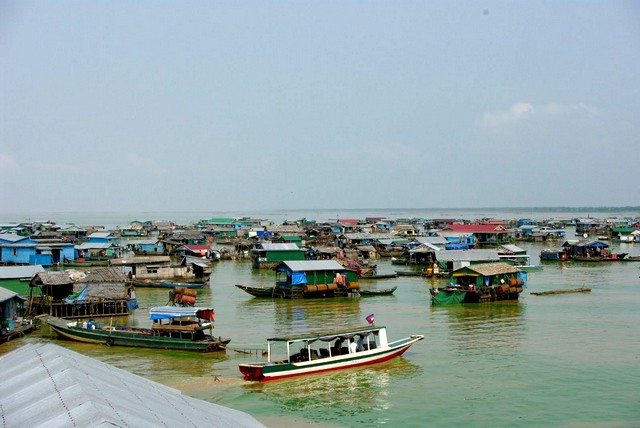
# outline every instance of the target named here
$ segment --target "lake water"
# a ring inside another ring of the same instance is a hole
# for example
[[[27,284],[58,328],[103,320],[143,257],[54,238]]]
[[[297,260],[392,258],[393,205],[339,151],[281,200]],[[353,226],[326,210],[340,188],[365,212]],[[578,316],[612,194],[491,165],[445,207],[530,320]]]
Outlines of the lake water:
[[[224,354],[194,354],[183,352],[162,352],[80,344],[57,340],[47,328],[0,347],[1,354],[27,342],[54,341],[64,346],[180,390],[195,397],[248,412],[269,426],[311,425],[326,426],[519,426],[640,426],[640,262],[617,262],[596,264],[545,262],[542,271],[530,272],[528,286],[517,302],[432,308],[428,290],[432,280],[408,277],[362,282],[363,287],[379,288],[398,287],[393,296],[296,301],[256,299],[233,286],[271,284],[275,278],[271,272],[253,271],[249,262],[223,261],[214,265],[210,287],[199,291],[198,305],[212,305],[216,311],[216,334],[233,338],[230,346],[241,351],[264,346],[266,337],[323,329],[366,324],[365,317],[374,312],[378,325],[386,325],[391,340],[422,333],[426,339],[417,343],[402,357],[376,366],[267,383],[243,382],[237,364],[262,358],[231,350]],[[137,289],[141,307],[128,321],[135,325],[148,325],[147,308],[168,303],[167,290]],[[590,287],[591,293],[548,296],[531,296],[530,291]],[[532,257],[531,263],[537,264],[540,250],[548,245],[519,243]],[[632,255],[640,255],[640,244],[613,245]],[[398,268],[385,261],[378,264],[381,274]],[[542,212],[544,218],[561,215]],[[512,213],[508,218],[531,216]],[[475,212],[463,217],[476,218]],[[352,217],[377,214],[369,212]],[[587,216],[574,213],[570,217]]]

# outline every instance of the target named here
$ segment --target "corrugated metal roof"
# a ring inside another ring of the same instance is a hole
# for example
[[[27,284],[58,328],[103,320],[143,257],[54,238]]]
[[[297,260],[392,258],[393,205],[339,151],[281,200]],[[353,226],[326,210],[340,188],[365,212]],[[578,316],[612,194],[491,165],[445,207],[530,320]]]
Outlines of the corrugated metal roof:
[[[51,343],[43,344],[28,344],[0,358],[0,372],[4,373],[0,381],[0,406],[3,425],[7,427],[40,426],[80,426],[84,427],[109,426],[153,427],[157,426],[204,427],[260,427],[264,426],[249,414],[186,396],[181,392]]]
[[[140,256],[136,257],[115,259],[110,260],[110,265],[115,266],[127,266],[141,264],[171,263],[170,256]]]
[[[285,251],[300,250],[300,248],[294,243],[265,243],[261,244],[262,249],[268,251]]]
[[[446,245],[447,241],[444,236],[427,236],[425,237],[417,237],[413,238],[414,240],[415,241],[421,244],[426,243],[434,245]]]
[[[4,266],[0,267],[0,279],[11,279],[30,278],[37,274],[46,270],[40,265],[29,265],[27,266]]]
[[[282,263],[289,267],[293,271],[318,271],[325,270],[340,271],[344,271],[345,267],[341,265],[341,264],[334,260],[308,260],[306,261],[283,261]]]
[[[489,261],[493,260],[498,261],[500,260],[497,250],[477,249],[473,249],[471,250],[453,250],[439,251],[435,253],[438,261],[452,262],[457,261]]]
[[[87,242],[80,244],[73,247],[77,250],[82,250],[101,249],[107,249],[109,248],[114,244],[110,243],[92,243]]]
[[[516,245],[512,244],[504,244],[498,249],[504,249],[508,251],[509,252],[515,253],[519,253],[526,252],[526,250]]]
[[[2,287],[0,287],[0,303],[11,299],[16,297],[24,301],[25,299],[19,296],[18,295],[17,293]]]
[[[0,241],[15,242],[22,241],[20,240],[29,239],[26,237],[11,233],[3,233],[1,234],[0,235]]]

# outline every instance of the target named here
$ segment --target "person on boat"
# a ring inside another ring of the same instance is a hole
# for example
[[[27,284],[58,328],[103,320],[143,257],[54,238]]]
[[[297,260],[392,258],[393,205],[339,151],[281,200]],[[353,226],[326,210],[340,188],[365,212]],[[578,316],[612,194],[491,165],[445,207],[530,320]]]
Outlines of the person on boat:
[[[365,339],[364,335],[360,335],[358,340],[356,344],[356,351],[360,352],[365,350]]]
[[[349,352],[352,353],[352,354],[357,352],[357,345],[353,337],[350,339],[349,348]]]
[[[336,272],[336,284],[340,287],[344,287],[345,285],[345,276],[344,276],[338,272],[337,274]]]

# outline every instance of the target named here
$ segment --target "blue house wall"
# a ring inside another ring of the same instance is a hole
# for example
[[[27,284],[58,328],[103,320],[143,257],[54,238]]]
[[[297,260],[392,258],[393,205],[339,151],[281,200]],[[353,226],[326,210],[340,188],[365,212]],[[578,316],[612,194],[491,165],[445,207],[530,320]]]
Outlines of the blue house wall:
[[[29,263],[30,265],[34,265],[51,266],[53,263],[53,259],[52,254],[34,254],[29,256]]]
[[[17,247],[1,247],[1,259],[3,263],[16,264],[29,264],[30,257],[36,254],[35,243],[33,246]]]
[[[75,260],[76,256],[75,246],[72,244],[68,245],[61,248],[60,256],[62,260]]]

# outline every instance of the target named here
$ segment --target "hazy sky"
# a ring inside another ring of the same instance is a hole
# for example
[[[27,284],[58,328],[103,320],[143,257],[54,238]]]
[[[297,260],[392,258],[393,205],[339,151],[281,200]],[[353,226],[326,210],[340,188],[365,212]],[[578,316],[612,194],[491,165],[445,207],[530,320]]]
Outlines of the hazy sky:
[[[241,210],[312,208],[388,208],[640,205],[640,1],[457,1],[340,1],[0,1],[0,212],[58,211]]]

